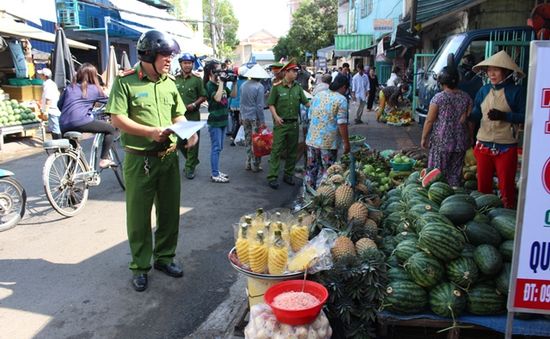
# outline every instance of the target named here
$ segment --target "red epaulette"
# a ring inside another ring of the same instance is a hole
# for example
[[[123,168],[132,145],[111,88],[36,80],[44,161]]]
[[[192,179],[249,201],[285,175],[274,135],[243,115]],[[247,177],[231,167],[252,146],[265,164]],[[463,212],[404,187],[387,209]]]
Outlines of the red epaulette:
[[[124,77],[135,73],[137,71],[134,69],[130,69],[126,70],[121,73],[121,77]]]

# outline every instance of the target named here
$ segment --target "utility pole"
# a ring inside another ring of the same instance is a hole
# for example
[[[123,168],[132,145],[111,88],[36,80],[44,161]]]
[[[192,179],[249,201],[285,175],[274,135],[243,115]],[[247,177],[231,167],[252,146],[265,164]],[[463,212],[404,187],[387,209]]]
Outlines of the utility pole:
[[[215,0],[209,0],[210,6],[210,28],[211,42],[214,55],[214,56],[218,56],[217,46],[217,42],[215,16],[215,8],[214,4]]]

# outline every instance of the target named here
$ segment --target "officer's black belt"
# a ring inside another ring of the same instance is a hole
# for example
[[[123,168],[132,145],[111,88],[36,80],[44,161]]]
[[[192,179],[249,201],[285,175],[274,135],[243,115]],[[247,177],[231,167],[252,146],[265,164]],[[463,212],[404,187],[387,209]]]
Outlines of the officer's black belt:
[[[161,158],[171,153],[176,151],[177,148],[175,143],[169,147],[163,150],[138,150],[126,147],[124,147],[125,152],[136,155],[141,156],[146,156],[157,157]]]
[[[286,123],[291,124],[289,123],[294,123],[298,121],[298,119],[293,119],[283,118],[283,122],[284,124]]]

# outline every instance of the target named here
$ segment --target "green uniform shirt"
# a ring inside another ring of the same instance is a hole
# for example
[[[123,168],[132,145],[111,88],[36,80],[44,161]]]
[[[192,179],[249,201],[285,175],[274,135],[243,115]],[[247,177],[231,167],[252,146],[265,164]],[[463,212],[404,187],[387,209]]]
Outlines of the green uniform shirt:
[[[300,115],[300,103],[305,105],[309,102],[303,91],[303,89],[296,81],[289,87],[285,85],[286,81],[283,81],[282,83],[273,87],[266,104],[275,106],[277,114],[283,119],[298,119]]]
[[[209,114],[207,122],[208,125],[214,127],[224,127],[228,125],[228,98],[230,94],[230,90],[226,87],[224,87],[224,93],[223,91],[221,102],[217,102],[214,98],[214,96],[219,86],[210,80],[206,85],[207,98],[208,102],[208,107]]]
[[[183,101],[186,106],[191,104],[196,101],[200,97],[206,97],[207,95],[206,91],[200,78],[195,76],[192,74],[186,77],[182,75],[177,76],[175,82],[179,93]]]
[[[146,74],[141,69],[141,65],[137,65],[135,69],[129,71],[124,75],[116,78],[110,93],[109,99],[106,109],[107,113],[125,115],[132,120],[143,125],[155,127],[167,127],[172,125],[172,119],[185,114],[185,107],[179,94],[172,76],[162,75],[159,80],[155,82],[148,79]],[[127,147],[139,150],[154,150],[159,149],[159,144],[151,138],[133,135],[122,132],[121,137],[122,144]],[[173,134],[169,138],[175,142],[176,138]]]

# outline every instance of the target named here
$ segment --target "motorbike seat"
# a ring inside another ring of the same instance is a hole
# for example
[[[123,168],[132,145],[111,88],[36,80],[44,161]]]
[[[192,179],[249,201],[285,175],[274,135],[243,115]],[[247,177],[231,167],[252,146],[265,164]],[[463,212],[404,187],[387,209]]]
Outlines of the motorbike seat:
[[[63,137],[72,140],[81,140],[82,138],[82,133],[74,131],[69,131],[65,133],[64,133]]]
[[[68,139],[58,139],[56,140],[49,140],[44,142],[43,144],[43,148],[48,150],[51,149],[67,149],[71,147],[71,145]]]

